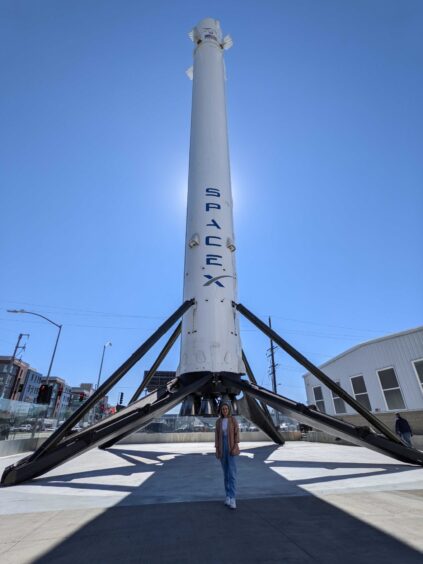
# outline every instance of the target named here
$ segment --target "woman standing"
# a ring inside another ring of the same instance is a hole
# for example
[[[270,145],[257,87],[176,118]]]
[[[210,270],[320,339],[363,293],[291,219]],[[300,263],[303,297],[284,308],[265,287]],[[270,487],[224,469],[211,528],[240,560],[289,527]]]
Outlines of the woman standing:
[[[240,451],[238,446],[239,440],[239,427],[235,418],[230,415],[230,404],[226,402],[222,402],[220,409],[220,416],[216,423],[215,438],[216,456],[221,462],[224,475],[224,483],[226,496],[225,505],[232,509],[236,509],[236,502],[235,498],[236,490],[236,473],[237,473],[235,456],[239,455]]]

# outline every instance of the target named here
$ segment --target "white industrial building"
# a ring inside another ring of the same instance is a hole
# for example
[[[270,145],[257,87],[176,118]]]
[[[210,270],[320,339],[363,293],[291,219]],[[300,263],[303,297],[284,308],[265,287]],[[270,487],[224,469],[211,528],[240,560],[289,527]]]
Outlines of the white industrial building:
[[[323,372],[368,409],[392,424],[395,412],[407,412],[406,417],[418,433],[423,431],[423,327],[412,329],[369,341],[353,347],[320,366]],[[355,418],[360,418],[353,409],[311,374],[307,372],[304,376],[308,405],[314,404],[319,411],[356,423]]]

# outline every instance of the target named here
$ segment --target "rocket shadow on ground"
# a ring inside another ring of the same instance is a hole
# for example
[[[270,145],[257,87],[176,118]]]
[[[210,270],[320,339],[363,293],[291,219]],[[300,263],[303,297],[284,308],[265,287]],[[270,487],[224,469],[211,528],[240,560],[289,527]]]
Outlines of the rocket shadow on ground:
[[[181,454],[177,452],[169,460],[169,451],[141,451],[123,447],[113,447],[108,452],[130,463],[130,466],[111,467],[66,474],[55,477],[38,478],[33,484],[62,488],[71,488],[93,490],[103,490],[130,493],[137,490],[137,497],[148,496],[148,504],[153,492],[163,492],[159,495],[153,495],[156,502],[160,498],[165,503],[174,497],[167,484],[176,489],[175,493],[178,500],[187,493],[192,497],[196,492],[200,499],[215,499],[222,496],[222,477],[219,463],[215,458],[214,453],[199,453]],[[261,495],[285,495],[289,493],[296,495],[308,495],[309,492],[298,490],[297,485],[330,482],[339,480],[407,472],[416,467],[394,464],[378,464],[343,462],[268,460],[272,453],[278,449],[277,444],[246,449],[238,459],[238,497],[261,497]],[[318,476],[301,479],[287,480],[274,471],[278,468],[303,468],[333,470],[358,468],[356,473],[347,472],[328,476]],[[109,476],[130,476],[147,470],[154,473],[141,486],[101,484],[101,478]],[[208,478],[208,491],[198,481],[198,475]],[[186,479],[185,473],[188,465],[191,469],[190,475],[194,480]],[[91,479],[98,477],[99,483],[91,481],[84,484],[83,478]],[[168,460],[162,461],[160,456],[166,456]],[[189,483],[189,490],[185,489]],[[141,455],[143,460],[138,460]]]
[[[305,479],[305,483],[409,471],[415,467],[391,464],[328,463],[316,461],[277,461],[265,462],[278,447],[269,446],[246,449],[238,464],[238,510],[233,512],[223,506],[223,481],[220,465],[213,453],[175,454],[175,458],[163,462],[159,457],[171,452],[140,451],[122,446],[109,451],[113,454],[132,464],[128,466],[87,471],[36,480],[37,485],[127,491],[129,495],[84,526],[36,561],[41,564],[56,562],[113,562],[120,559],[126,562],[171,563],[260,562],[309,563],[313,562],[336,563],[384,563],[398,561],[402,563],[421,562],[421,554],[403,543],[298,487],[304,480],[289,480],[267,467],[345,469],[357,468],[357,473]],[[131,475],[149,470],[154,473],[139,486],[114,486],[92,483],[95,477]],[[83,478],[91,478],[84,486]],[[137,460],[140,455],[146,462]],[[72,483],[76,478],[83,482]]]

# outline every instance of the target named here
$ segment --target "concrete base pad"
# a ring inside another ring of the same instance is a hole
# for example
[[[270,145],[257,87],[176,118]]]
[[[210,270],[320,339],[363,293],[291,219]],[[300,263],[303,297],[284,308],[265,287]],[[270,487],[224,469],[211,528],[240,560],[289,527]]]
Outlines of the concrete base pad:
[[[223,506],[224,491],[222,473],[211,444],[121,445],[106,452],[94,450],[29,483],[0,490],[0,560],[4,563],[115,562],[171,563],[214,562],[355,563],[422,562],[423,543],[423,469],[405,465],[363,448],[335,445],[291,442],[282,447],[267,443],[244,443],[242,455],[238,458],[238,510],[232,511]],[[0,469],[14,462],[17,457],[0,459]]]

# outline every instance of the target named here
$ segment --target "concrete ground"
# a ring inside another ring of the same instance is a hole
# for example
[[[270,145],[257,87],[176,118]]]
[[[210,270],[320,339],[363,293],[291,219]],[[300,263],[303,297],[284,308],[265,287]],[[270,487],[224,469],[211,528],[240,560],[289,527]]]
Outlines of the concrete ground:
[[[243,443],[242,453],[238,460],[238,509],[232,511],[223,506],[223,480],[220,466],[209,443],[120,445],[106,452],[95,449],[26,484],[0,489],[0,560],[3,564],[48,563],[107,563],[111,562],[174,563],[322,563],[326,564],[423,563],[423,469],[406,465],[363,448],[317,443],[289,442],[282,447],[267,443]],[[0,459],[0,471],[21,457],[14,456]]]

